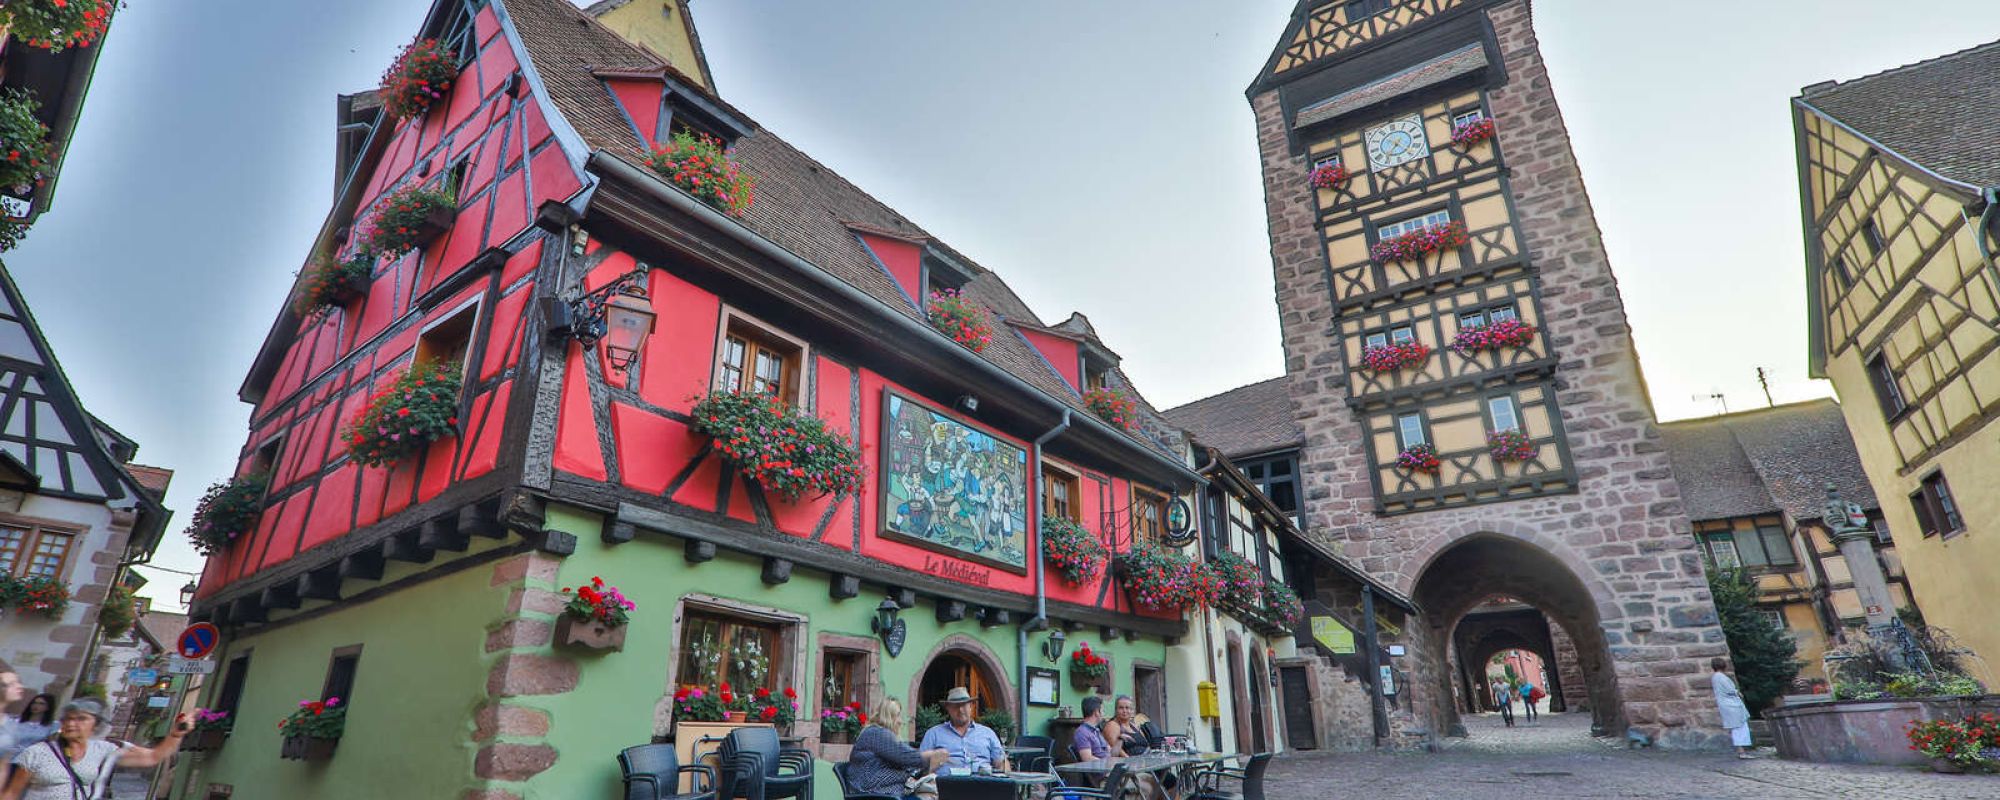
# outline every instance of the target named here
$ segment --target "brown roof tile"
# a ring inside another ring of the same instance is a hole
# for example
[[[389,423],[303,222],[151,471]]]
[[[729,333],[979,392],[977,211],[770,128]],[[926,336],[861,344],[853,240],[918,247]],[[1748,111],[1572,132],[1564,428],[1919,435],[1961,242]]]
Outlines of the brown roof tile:
[[[1715,417],[1661,424],[1660,430],[1670,454],[1688,513],[1696,521],[1785,511],[1796,519],[1819,519],[1827,483],[1835,484],[1844,499],[1873,509],[1879,505],[1863,469],[1839,405],[1831,400],[1818,400]]]
[[[1215,448],[1231,458],[1302,446],[1305,441],[1304,431],[1295,418],[1285,377],[1279,377],[1242,387],[1162,412],[1168,421],[1188,431],[1197,441]]]
[[[1872,138],[1907,159],[1948,178],[1984,188],[2000,184],[2000,123],[1996,123],[1996,113],[2000,113],[2000,40],[1936,58],[1835,84],[1808,87],[1801,100]]]

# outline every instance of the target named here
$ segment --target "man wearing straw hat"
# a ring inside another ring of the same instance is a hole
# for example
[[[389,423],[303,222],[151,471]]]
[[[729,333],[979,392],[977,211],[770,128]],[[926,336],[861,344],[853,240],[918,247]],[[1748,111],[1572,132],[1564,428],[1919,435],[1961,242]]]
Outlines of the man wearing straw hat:
[[[996,732],[974,720],[974,699],[965,687],[953,687],[943,702],[949,720],[933,727],[924,734],[919,750],[926,751],[943,748],[949,756],[940,768],[941,773],[951,768],[969,769],[973,772],[1007,771],[1011,768],[1005,750]]]

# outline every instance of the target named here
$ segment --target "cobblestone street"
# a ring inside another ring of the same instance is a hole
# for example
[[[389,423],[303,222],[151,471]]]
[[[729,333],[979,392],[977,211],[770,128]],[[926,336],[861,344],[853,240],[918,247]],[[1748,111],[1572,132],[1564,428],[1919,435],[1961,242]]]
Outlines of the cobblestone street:
[[[1912,768],[1815,764],[1784,761],[1765,748],[1756,760],[1743,761],[1726,754],[1677,753],[1610,746],[1588,737],[1588,714],[1544,714],[1536,724],[1505,728],[1496,714],[1467,718],[1470,739],[1449,739],[1442,754],[1313,754],[1277,759],[1269,772],[1269,796],[1281,800],[1300,798],[1366,797],[1375,800],[1450,798],[1458,800],[1553,798],[1889,798],[2000,798],[2000,776],[1938,775]]]

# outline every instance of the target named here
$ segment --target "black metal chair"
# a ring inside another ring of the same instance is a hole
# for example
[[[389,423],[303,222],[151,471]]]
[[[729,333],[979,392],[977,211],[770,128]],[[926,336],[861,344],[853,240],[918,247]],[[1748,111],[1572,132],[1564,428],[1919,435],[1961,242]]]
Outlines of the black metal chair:
[[[1016,738],[1013,746],[1021,748],[1035,748],[1040,750],[1041,754],[1024,760],[1023,764],[1015,766],[1017,770],[1033,772],[1052,772],[1054,740],[1049,737],[1024,735]]]
[[[724,739],[719,752],[720,774],[717,793],[719,800],[776,800],[781,797],[813,800],[813,755],[802,748],[782,748],[775,730],[767,727],[733,729]]]
[[[626,800],[712,800],[714,796],[715,775],[707,765],[679,765],[673,744],[649,744],[626,748],[617,755],[624,783]],[[694,775],[693,792],[679,793],[680,776],[685,773]]]
[[[856,790],[852,785],[848,777],[848,763],[835,763],[832,768],[843,793],[844,800],[902,800],[902,796],[898,794],[889,794],[862,792]]]
[[[1119,764],[1108,773],[1102,788],[1088,786],[1072,785],[1066,783],[1047,789],[1047,795],[1050,800],[1119,800],[1127,769],[1124,764]]]
[[[1218,766],[1201,771],[1195,775],[1195,791],[1190,800],[1265,800],[1264,787],[1264,776],[1273,753],[1253,754],[1244,768]],[[1223,789],[1224,781],[1233,782],[1236,786],[1234,791]]]
[[[1002,778],[986,776],[939,776],[936,781],[939,800],[1017,800],[1019,787],[1013,782]]]

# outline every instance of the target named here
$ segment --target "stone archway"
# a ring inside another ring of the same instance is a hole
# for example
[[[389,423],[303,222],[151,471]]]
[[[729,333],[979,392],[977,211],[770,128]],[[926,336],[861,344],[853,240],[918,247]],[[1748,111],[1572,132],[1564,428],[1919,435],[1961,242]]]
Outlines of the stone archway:
[[[1004,664],[993,651],[980,641],[964,634],[954,634],[943,639],[926,655],[922,667],[915,672],[910,685],[907,706],[913,715],[917,708],[939,701],[953,686],[965,686],[977,700],[978,714],[995,708],[1005,710],[1019,718],[1013,702],[1014,695]]]
[[[1571,635],[1583,670],[1593,716],[1593,728],[1600,732],[1623,731],[1626,719],[1598,595],[1571,566],[1545,548],[1513,536],[1485,533],[1460,537],[1431,557],[1416,579],[1414,599],[1425,610],[1429,623],[1424,651],[1432,663],[1427,671],[1438,691],[1431,712],[1452,729],[1461,728],[1458,704],[1451,701],[1453,684],[1459,680],[1450,667],[1454,633],[1467,614],[1496,594],[1514,598],[1541,612]],[[1482,652],[1457,652],[1460,669],[1483,670]],[[1517,633],[1518,644],[1541,644]]]

